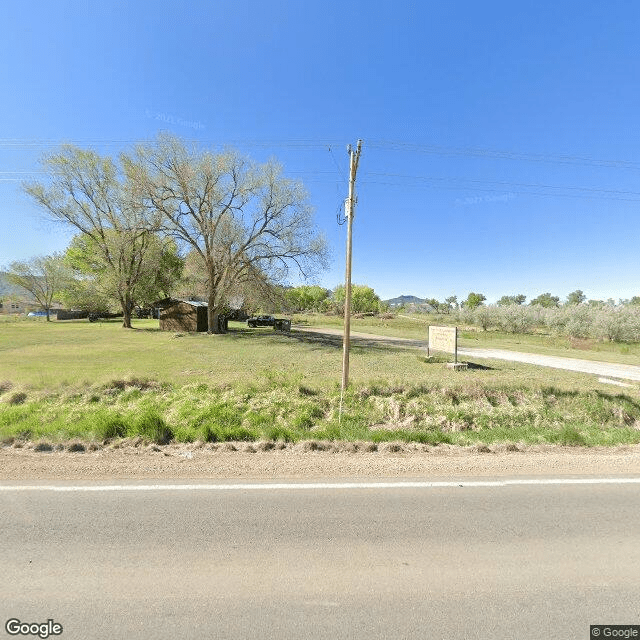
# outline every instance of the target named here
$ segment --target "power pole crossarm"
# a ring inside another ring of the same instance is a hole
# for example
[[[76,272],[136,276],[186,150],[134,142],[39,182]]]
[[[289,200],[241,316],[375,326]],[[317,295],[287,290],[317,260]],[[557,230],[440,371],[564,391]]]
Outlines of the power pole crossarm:
[[[347,148],[350,156],[349,194],[346,204],[347,230],[346,267],[345,282],[344,334],[343,343],[343,357],[342,388],[343,392],[347,387],[349,378],[350,323],[351,307],[351,274],[352,252],[352,227],[354,215],[356,174],[358,167],[362,144],[362,140],[358,140],[356,151],[352,150],[351,145]]]

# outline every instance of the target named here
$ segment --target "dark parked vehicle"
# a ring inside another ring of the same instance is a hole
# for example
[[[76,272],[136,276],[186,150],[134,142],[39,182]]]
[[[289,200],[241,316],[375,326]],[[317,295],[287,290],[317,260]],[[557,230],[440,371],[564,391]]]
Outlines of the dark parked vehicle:
[[[291,327],[291,320],[276,318],[274,316],[266,315],[252,317],[247,320],[248,326],[254,328],[256,327],[273,326],[275,331],[290,331]]]
[[[268,315],[262,315],[254,317],[248,318],[247,321],[248,326],[253,328],[257,327],[274,326],[276,320],[274,316]]]
[[[110,319],[122,317],[124,316],[121,312],[117,313],[103,312],[90,312],[88,315],[89,322],[95,322],[99,320],[106,319]]]

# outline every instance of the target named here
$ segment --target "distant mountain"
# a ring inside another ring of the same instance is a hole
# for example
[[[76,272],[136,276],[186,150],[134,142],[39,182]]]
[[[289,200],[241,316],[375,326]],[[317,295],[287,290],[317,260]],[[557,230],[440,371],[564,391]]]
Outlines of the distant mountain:
[[[410,304],[424,304],[425,300],[412,295],[403,295],[384,301],[392,307],[405,305]]]
[[[0,271],[0,297],[4,296],[9,297],[21,299],[26,299],[31,297],[25,290],[20,287],[12,284],[8,281],[6,272]]]

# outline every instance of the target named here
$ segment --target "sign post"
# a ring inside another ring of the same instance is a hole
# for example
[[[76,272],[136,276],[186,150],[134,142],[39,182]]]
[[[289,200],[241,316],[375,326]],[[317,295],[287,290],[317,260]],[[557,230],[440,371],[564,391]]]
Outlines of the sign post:
[[[454,354],[454,362],[447,365],[457,370],[467,368],[466,363],[459,363],[457,357],[457,345],[458,331],[457,327],[428,326],[428,343],[427,352],[429,356],[432,351],[440,351]]]

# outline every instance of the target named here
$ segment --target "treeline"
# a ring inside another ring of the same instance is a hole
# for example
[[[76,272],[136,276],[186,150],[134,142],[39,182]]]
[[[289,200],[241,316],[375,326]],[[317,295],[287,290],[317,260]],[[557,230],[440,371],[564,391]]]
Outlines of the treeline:
[[[548,292],[540,294],[526,304],[526,296],[522,294],[502,296],[495,304],[485,304],[486,298],[483,294],[472,292],[459,304],[456,296],[451,296],[442,303],[434,299],[426,299],[427,308],[423,307],[422,312],[451,315],[452,319],[461,324],[477,326],[485,330],[495,330],[518,334],[530,333],[542,329],[554,334],[579,339],[591,339],[620,342],[640,342],[640,296],[619,300],[588,300],[581,289],[570,293],[564,301]],[[421,311],[414,305],[408,305],[405,311]]]
[[[345,294],[345,285],[340,285],[331,290],[318,286],[302,286],[286,289],[283,294],[285,310],[292,312],[310,312],[344,314]],[[382,301],[372,288],[366,285],[353,284],[352,288],[351,303],[351,312],[355,314],[364,313],[371,313],[375,314],[388,311],[389,305]]]

